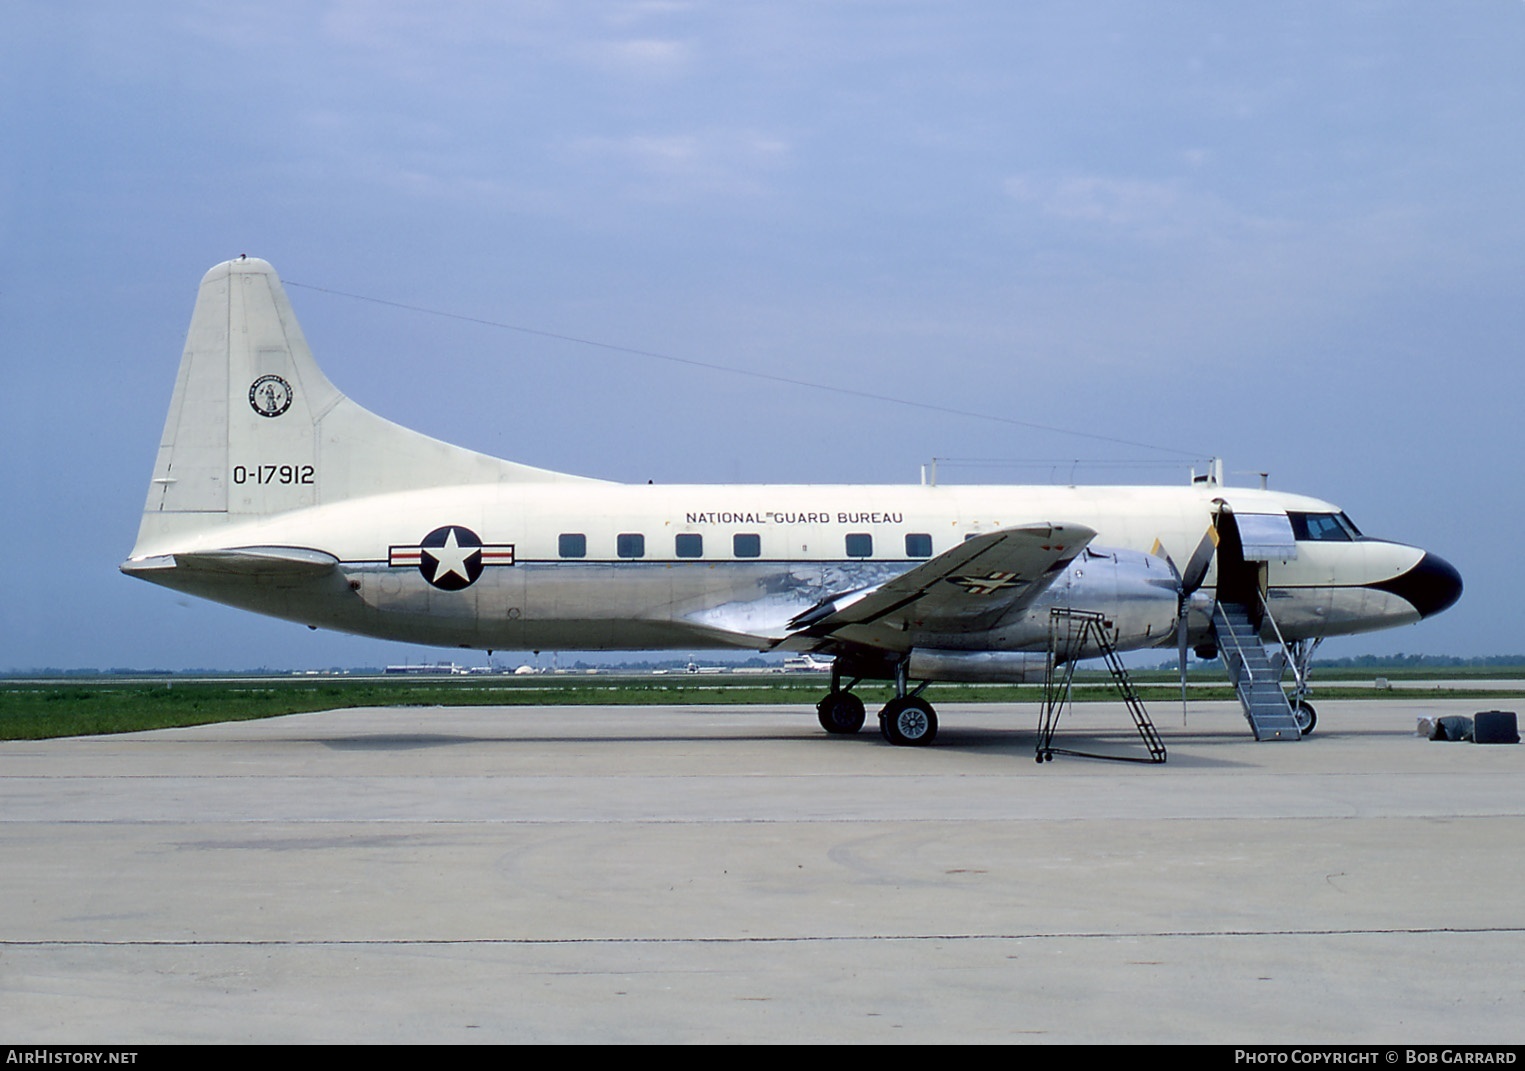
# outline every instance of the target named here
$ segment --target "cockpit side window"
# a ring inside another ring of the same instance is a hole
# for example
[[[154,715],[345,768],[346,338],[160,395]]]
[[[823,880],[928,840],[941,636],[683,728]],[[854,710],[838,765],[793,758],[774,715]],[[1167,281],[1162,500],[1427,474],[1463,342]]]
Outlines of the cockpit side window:
[[[1289,511],[1288,516],[1296,540],[1302,542],[1348,542],[1361,538],[1361,533],[1343,513],[1310,513]]]

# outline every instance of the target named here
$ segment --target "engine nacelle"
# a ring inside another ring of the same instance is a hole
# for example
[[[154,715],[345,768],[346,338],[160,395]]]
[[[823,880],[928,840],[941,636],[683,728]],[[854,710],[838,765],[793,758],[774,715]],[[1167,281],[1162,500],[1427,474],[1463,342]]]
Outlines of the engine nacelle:
[[[912,648],[906,674],[910,679],[983,683],[1024,683],[1044,680],[1050,638],[1050,610],[1058,608],[1101,614],[1106,635],[1116,648],[1126,650],[1174,645],[1178,610],[1178,580],[1165,560],[1136,551],[1108,548],[1086,548],[1034,602],[1005,616],[995,627],[983,633],[939,636]],[[894,656],[861,656],[840,655],[837,665],[844,675],[881,679],[895,678]],[[1099,656],[1102,652],[1093,641],[1066,643],[1062,632],[1058,656],[1061,662]],[[948,647],[934,645],[940,641],[950,642]]]
[[[1174,642],[1178,609],[1178,581],[1165,560],[1137,551],[1099,547],[1085,549],[1036,601],[999,622],[990,632],[991,647],[1009,651],[1047,650],[1050,640],[1050,609],[1061,608],[1100,613],[1104,619],[1104,628],[1113,645],[1122,650],[1167,646]],[[1092,657],[1101,653],[1092,643],[1073,650],[1060,649],[1061,656],[1068,659]]]

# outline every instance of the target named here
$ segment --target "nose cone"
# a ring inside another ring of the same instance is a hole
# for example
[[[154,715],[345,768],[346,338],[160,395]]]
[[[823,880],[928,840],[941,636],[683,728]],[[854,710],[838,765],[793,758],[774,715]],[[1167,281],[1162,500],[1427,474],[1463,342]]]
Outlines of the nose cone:
[[[1409,570],[1378,587],[1402,598],[1413,606],[1422,618],[1434,615],[1452,606],[1461,596],[1463,584],[1459,573],[1451,564],[1434,554],[1426,552],[1418,563]]]

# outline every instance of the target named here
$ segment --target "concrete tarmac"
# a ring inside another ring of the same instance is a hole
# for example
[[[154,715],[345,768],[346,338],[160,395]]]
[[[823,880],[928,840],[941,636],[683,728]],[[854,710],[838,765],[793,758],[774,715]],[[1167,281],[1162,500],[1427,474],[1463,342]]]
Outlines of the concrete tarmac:
[[[1178,706],[1152,708],[1171,757],[1163,767],[1068,757],[1034,764],[1034,707],[946,706],[934,748],[893,748],[868,729],[857,738],[828,738],[809,711],[783,707],[361,709],[108,737],[0,744],[0,1042],[130,1045],[181,1042],[1105,1042],[1518,1044],[1525,1040],[1525,748],[1425,741],[1412,735],[1417,716],[1512,705],[1418,700],[1320,703],[1320,731],[1301,743],[1255,744],[1233,704],[1198,703],[1184,728]],[[1067,715],[1059,745],[1141,754],[1123,709],[1102,703]]]

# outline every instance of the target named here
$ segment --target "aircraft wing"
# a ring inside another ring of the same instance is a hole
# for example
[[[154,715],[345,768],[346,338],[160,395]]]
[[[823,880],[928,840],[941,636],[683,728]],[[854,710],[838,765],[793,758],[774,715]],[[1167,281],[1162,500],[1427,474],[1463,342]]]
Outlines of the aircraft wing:
[[[1035,600],[1095,536],[1095,530],[1076,524],[1033,524],[979,535],[877,587],[828,598],[789,622],[790,635],[778,646],[783,649],[809,650],[832,646],[833,641],[891,650],[908,650],[913,631],[976,632],[990,627],[1004,615]]]

